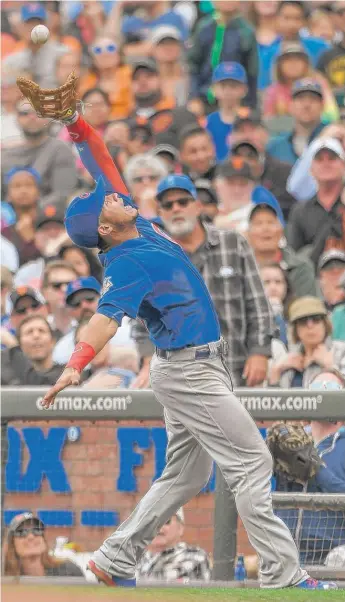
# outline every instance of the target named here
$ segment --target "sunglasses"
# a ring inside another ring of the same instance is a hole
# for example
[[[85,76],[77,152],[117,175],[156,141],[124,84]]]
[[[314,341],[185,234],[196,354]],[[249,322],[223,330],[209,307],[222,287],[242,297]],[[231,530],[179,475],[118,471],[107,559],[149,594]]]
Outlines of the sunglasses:
[[[28,536],[29,534],[33,534],[35,536],[43,536],[44,534],[44,530],[40,527],[30,527],[32,528],[27,528],[19,529],[14,532],[14,537],[19,538],[24,538]]]
[[[92,49],[93,54],[98,55],[99,55],[106,52],[111,53],[115,53],[117,50],[117,46],[114,44],[107,44],[109,45],[101,46],[93,46]]]
[[[136,183],[142,183],[146,180],[150,181],[151,182],[155,181],[159,179],[159,176],[155,175],[146,175],[144,176],[137,176],[133,178],[133,182]]]
[[[173,207],[175,203],[177,203],[179,207],[187,207],[190,203],[194,201],[194,199],[190,197],[182,197],[173,201],[164,201],[160,203],[161,208],[167,210],[171,210]]]
[[[51,282],[50,285],[53,289],[58,290],[59,290],[63,287],[67,287],[70,283],[69,281],[67,282]]]
[[[307,316],[299,319],[295,322],[299,325],[305,325],[310,321],[315,324],[317,324],[323,321],[324,320],[324,316],[322,315],[316,315],[314,316]]]
[[[40,307],[40,304],[36,302],[33,302],[30,306],[21,308],[16,308],[14,311],[15,314],[22,315],[26,314],[28,311],[33,310],[34,310]]]
[[[73,308],[79,308],[82,304],[85,301],[91,303],[97,300],[97,299],[96,295],[88,295],[90,296],[86,296],[79,300],[73,300],[73,296],[72,298],[68,303],[69,306]]]

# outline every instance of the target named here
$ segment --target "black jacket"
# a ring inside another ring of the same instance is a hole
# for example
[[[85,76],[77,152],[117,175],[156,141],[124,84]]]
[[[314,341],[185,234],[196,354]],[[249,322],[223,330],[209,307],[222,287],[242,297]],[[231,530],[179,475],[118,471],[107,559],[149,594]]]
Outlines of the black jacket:
[[[286,187],[287,180],[290,174],[291,166],[287,163],[281,161],[267,154],[266,153],[263,173],[260,179],[260,184],[272,192],[272,193],[277,199],[281,207],[285,220],[288,220],[289,213],[296,200],[292,195],[287,192]]]
[[[38,386],[53,385],[60,376],[64,367],[58,364],[54,364],[51,369],[45,372],[37,372],[31,362],[18,346],[1,351],[1,386],[16,386],[20,385],[33,386]]]

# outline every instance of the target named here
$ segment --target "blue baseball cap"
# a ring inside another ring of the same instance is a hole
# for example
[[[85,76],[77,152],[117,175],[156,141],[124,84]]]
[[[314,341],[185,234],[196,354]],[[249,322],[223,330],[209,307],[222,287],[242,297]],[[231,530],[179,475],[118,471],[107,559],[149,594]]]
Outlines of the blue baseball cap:
[[[43,21],[47,21],[47,15],[46,11],[42,2],[36,2],[32,3],[24,4],[21,9],[21,18],[24,23],[32,19],[38,19]]]
[[[77,246],[89,248],[97,248],[99,238],[98,231],[99,219],[103,206],[106,193],[104,181],[102,177],[100,177],[94,190],[90,193],[85,193],[73,199],[66,211],[65,216],[65,227],[68,235]]]
[[[259,207],[264,208],[268,208],[273,211],[279,220],[284,229],[285,227],[285,222],[283,214],[281,208],[277,199],[269,190],[262,186],[256,186],[253,191],[251,196],[251,200],[254,206],[252,208],[249,216],[249,220],[255,212]]]
[[[243,66],[239,63],[235,62],[222,62],[217,66],[213,72],[212,79],[212,83],[215,83],[230,79],[247,85],[247,76],[246,71]]]
[[[161,200],[162,195],[166,192],[173,189],[180,189],[189,192],[191,196],[195,199],[197,199],[197,191],[195,185],[189,177],[185,175],[169,175],[161,180],[158,185],[156,195],[158,200]]]
[[[81,290],[91,290],[99,294],[100,294],[101,290],[101,286],[99,282],[95,278],[91,276],[92,277],[81,277],[73,281],[68,284],[66,289],[65,300],[68,305],[69,298],[75,293]]]

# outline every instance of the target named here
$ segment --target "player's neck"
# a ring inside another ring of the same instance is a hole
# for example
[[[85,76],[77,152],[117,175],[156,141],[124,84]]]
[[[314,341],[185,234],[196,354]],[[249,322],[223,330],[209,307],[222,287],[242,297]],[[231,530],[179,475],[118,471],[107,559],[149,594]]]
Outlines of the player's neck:
[[[103,252],[107,252],[112,248],[116,247],[129,240],[135,239],[140,237],[140,234],[135,225],[123,229],[122,230],[114,231],[109,239],[105,241],[106,243],[105,247],[103,248]]]

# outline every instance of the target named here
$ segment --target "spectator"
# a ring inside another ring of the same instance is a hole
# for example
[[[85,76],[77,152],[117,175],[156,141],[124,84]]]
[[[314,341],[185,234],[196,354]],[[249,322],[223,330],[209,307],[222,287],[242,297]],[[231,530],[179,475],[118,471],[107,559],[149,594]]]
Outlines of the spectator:
[[[57,85],[60,86],[64,84],[71,73],[74,72],[77,77],[80,78],[81,70],[81,57],[77,53],[73,52],[67,52],[59,57],[56,62],[56,77]],[[81,96],[80,84],[80,80],[79,79],[78,91]]]
[[[65,301],[65,294],[68,284],[76,279],[77,273],[73,265],[61,260],[54,260],[47,263],[43,272],[42,285],[42,292],[48,304],[51,322],[51,326],[60,333],[60,336],[66,334],[70,329],[73,322],[72,312],[66,308]]]
[[[279,263],[275,263],[271,263],[263,264],[260,268],[260,273],[266,295],[271,305],[276,324],[279,330],[279,337],[286,347],[288,345],[287,332],[287,325],[285,317],[287,314],[287,309],[288,305],[291,300],[291,292],[289,288],[288,274],[281,266]]]
[[[331,46],[335,35],[335,31],[332,19],[329,12],[325,10],[319,9],[321,10],[313,10],[310,15],[308,21],[308,28],[310,33],[312,37],[316,38],[320,38],[324,40]]]
[[[182,507],[178,512],[165,523],[142,556],[137,567],[137,580],[145,579],[157,581],[170,582],[188,580],[192,580],[209,581],[211,577],[211,570],[210,561],[207,552],[201,548],[189,545],[182,540],[184,531],[184,515]]]
[[[291,208],[295,201],[294,197],[287,192],[286,186],[291,167],[288,163],[282,162],[278,157],[274,157],[266,152],[266,146],[268,142],[269,136],[267,129],[257,112],[247,111],[242,109],[241,113],[234,122],[233,130],[230,139],[232,155],[241,156],[250,164],[253,174],[261,185],[270,191],[278,200],[282,210],[285,219],[287,219]]]
[[[216,166],[215,148],[210,134],[207,130],[196,124],[192,124],[184,127],[181,131],[179,142],[180,159],[183,165],[184,172],[194,181],[198,178],[209,179],[211,182],[215,176]]]
[[[102,280],[102,267],[96,256],[88,249],[79,247],[71,243],[70,244],[62,245],[59,250],[58,254],[59,258],[73,265],[79,277],[85,277],[94,276],[100,283]]]
[[[157,144],[154,148],[151,149],[150,154],[162,160],[165,164],[168,170],[168,173],[180,173],[181,169],[179,158],[179,153],[176,147],[172,144],[170,142],[171,137],[164,133],[164,140],[161,144]],[[171,142],[174,142],[173,138]]]
[[[133,66],[132,79],[132,90],[134,95],[135,105],[135,112],[137,116],[147,118],[158,111],[166,109],[171,109],[175,107],[175,101],[173,96],[169,97],[163,96],[162,89],[160,82],[157,62],[151,57],[139,59]]]
[[[276,363],[271,367],[269,382],[271,386],[278,386],[285,388],[306,387],[320,369],[329,369],[335,367],[343,373],[345,372],[345,343],[338,341],[332,341],[330,337],[332,330],[331,322],[327,316],[327,310],[323,302],[315,297],[304,296],[294,301],[289,307],[289,320],[292,330],[292,344],[297,347],[291,346],[288,352]]]
[[[149,122],[145,123],[141,123],[140,119],[131,119],[127,121],[128,133],[128,140],[126,146],[126,148],[130,157],[147,153],[153,149],[155,142],[155,138],[151,126]]]
[[[257,42],[259,62],[259,69],[258,86],[260,90],[267,88],[271,82],[271,71],[272,57],[277,54],[281,41],[278,35],[277,24],[277,16],[279,0],[254,0],[251,4],[251,10],[250,14],[251,20],[255,28],[255,33]]]
[[[35,82],[39,84],[42,88],[54,88],[57,83],[55,76],[55,65],[59,56],[68,51],[67,47],[52,39],[48,40],[44,45],[38,44],[34,44],[31,39],[31,31],[37,25],[46,23],[47,19],[47,14],[45,9],[43,3],[39,2],[33,3],[24,3],[21,9],[21,31],[26,47],[22,50],[9,55],[3,61],[4,67],[12,72],[31,73]]]
[[[17,168],[15,167],[6,174],[5,180],[7,187],[7,198],[15,211],[16,215],[16,223],[3,229],[1,234],[15,245],[19,255],[19,260],[21,265],[27,261],[33,260],[39,257],[39,252],[34,243],[35,225],[37,210],[40,194],[40,177],[37,171],[31,168]]]
[[[138,357],[135,349],[111,345],[109,342],[98,355],[94,358],[90,364],[86,379],[83,384],[83,388],[91,389],[108,388],[114,389],[119,388],[129,388],[135,378],[138,371]],[[79,323],[75,331],[75,335],[74,340],[75,344],[83,340],[83,334],[88,323],[88,318],[83,318]]]
[[[174,97],[176,100],[176,106],[186,106],[189,94],[189,80],[184,59],[184,47],[182,34],[176,27],[163,25],[153,29],[151,34],[152,50],[152,56],[157,62],[162,85],[162,91],[164,96],[169,97]]]
[[[240,14],[240,1],[218,0],[216,6],[217,10],[215,14],[202,20],[195,30],[189,55],[191,74],[191,98],[200,97],[205,100],[213,98],[209,94],[209,88],[212,78],[212,73],[219,63],[234,61],[240,63],[246,71],[248,80],[248,94],[244,102],[253,108],[257,106],[257,89],[258,63],[257,46],[254,32],[251,26]]]
[[[258,186],[253,195],[255,203],[252,207],[249,215],[248,240],[253,250],[257,263],[261,266],[277,262],[286,275],[291,293],[294,297],[309,295],[316,296],[317,291],[316,286],[314,265],[306,258],[299,257],[287,243],[284,234],[284,222],[279,211],[279,206],[275,198],[265,189]]]
[[[53,362],[52,354],[55,343],[55,336],[46,318],[41,315],[32,315],[24,318],[17,329],[16,336],[7,331],[2,332],[3,343],[6,345],[7,349],[1,352],[1,384],[13,386],[28,386],[53,385],[61,374],[61,366]]]
[[[82,49],[83,63],[87,64],[90,58],[89,53],[89,47],[99,35],[103,35],[105,31],[107,7],[111,7],[111,2],[103,2],[96,0],[92,0],[92,2],[69,2],[63,5],[68,13],[70,9],[69,21],[64,30],[65,35],[75,39],[80,42]],[[114,36],[112,31],[111,36]]]
[[[331,311],[338,305],[344,303],[345,299],[345,292],[339,284],[341,277],[345,275],[345,252],[337,249],[330,249],[321,256],[318,263],[318,275],[319,283],[325,304],[328,310]]]
[[[65,312],[69,319],[64,330],[64,335],[56,345],[53,356],[55,361],[59,364],[66,364],[73,351],[75,344],[75,334],[77,323],[83,320],[90,319],[96,310],[101,290],[101,285],[94,277],[81,277],[77,279],[73,278],[70,278],[63,283],[63,287],[59,287],[58,292],[54,291],[54,302],[56,299],[58,303],[57,310]],[[53,270],[53,276],[51,276],[51,272],[47,274],[46,279],[51,281],[54,278],[62,282],[61,267],[60,269],[60,279],[56,274],[57,269]]]
[[[229,151],[229,135],[231,134],[233,123],[240,108],[241,102],[246,95],[247,91],[247,77],[244,68],[238,63],[231,62],[229,63],[220,63],[213,72],[212,79],[212,90],[214,95],[218,102],[218,110],[208,115],[206,128],[211,134],[216,151],[216,157],[217,161],[222,161],[227,158]]]
[[[131,87],[131,67],[123,63],[121,57],[120,49],[113,39],[102,36],[94,40],[90,48],[90,52],[92,60],[91,70],[81,78],[79,88],[82,95],[95,88],[102,90],[107,96],[109,102],[111,119],[119,119],[127,117],[133,111],[133,101]],[[89,98],[88,102],[93,103]]]
[[[16,74],[10,71],[8,72],[2,68],[1,87],[1,148],[5,148],[11,146],[22,143],[23,139],[23,134],[17,122],[16,113],[16,106],[21,97],[21,93],[16,83]]]
[[[4,561],[4,574],[7,576],[14,576],[18,577],[22,575],[36,577],[60,577],[83,576],[82,571],[70,561],[59,560],[49,553],[48,546],[45,535],[45,528],[44,523],[30,512],[16,515],[12,520],[9,526],[5,544]]]
[[[327,50],[318,58],[317,69],[326,76],[332,88],[339,107],[343,107],[345,99],[345,1],[339,0],[333,3],[334,10],[338,16],[338,21],[339,29],[341,33],[340,38],[329,50]]]
[[[34,246],[39,250],[39,255],[38,259],[26,263],[20,267],[15,277],[15,283],[17,286],[28,285],[41,288],[43,273],[46,264],[51,258],[56,256],[62,244],[69,240],[64,227],[64,212],[52,206],[46,206],[44,209],[38,212],[35,223],[34,240]]]
[[[268,144],[267,151],[270,155],[293,165],[297,159],[301,156],[312,140],[317,137],[324,127],[324,125],[321,121],[321,117],[323,109],[323,94],[320,85],[316,82],[312,80],[299,80],[295,84],[292,90],[292,98],[290,108],[291,115],[294,117],[295,122],[293,130],[285,134],[274,137]]]
[[[65,143],[49,136],[47,132],[47,122],[37,116],[33,108],[27,103],[20,102],[17,106],[17,116],[18,124],[22,131],[24,138],[23,144],[12,148],[5,148],[2,153],[2,173],[6,174],[13,166],[20,167],[25,167],[29,166],[35,169],[41,175],[41,188],[42,196],[40,202],[42,207],[49,205],[56,205],[64,208],[66,200],[76,188],[77,180],[74,157],[73,153]]]
[[[332,318],[333,338],[335,340],[345,341],[345,303],[336,306],[332,313],[331,320]],[[338,285],[341,289],[345,297],[345,278],[344,273],[340,279]]]
[[[107,93],[99,88],[93,88],[86,91],[82,98],[82,102],[84,103],[84,119],[101,134],[103,134],[108,123],[110,116],[111,104]]]
[[[202,221],[212,223],[214,219],[218,213],[218,199],[215,190],[207,179],[199,179],[195,181],[195,186],[197,191],[198,199],[202,205],[200,217]]]
[[[317,452],[322,458],[323,464],[312,478],[304,485],[288,480],[281,475],[277,478],[277,489],[281,491],[337,494],[345,492],[345,430],[342,421],[327,420],[323,421],[312,420],[311,425],[311,432]],[[299,510],[280,511],[279,515],[289,527],[295,537],[300,553],[301,562],[309,565],[313,564],[320,565],[324,564],[326,557],[330,551],[338,546],[345,544],[344,517],[344,511],[337,511],[317,512],[299,509]],[[327,391],[336,391],[343,390],[345,386],[344,376],[335,369],[320,369],[310,381],[309,387],[313,394],[318,393],[326,394]]]
[[[10,317],[9,313],[10,311],[10,307],[9,296],[12,289],[13,283],[13,277],[11,272],[8,268],[1,264],[1,281],[0,285],[1,297],[1,328],[10,328]]]
[[[124,177],[129,188],[132,198],[138,206],[142,215],[150,219],[157,215],[156,192],[158,183],[161,179],[167,176],[168,171],[163,161],[157,157],[150,156],[149,154],[137,154],[130,159],[127,164],[124,173]]]
[[[19,327],[25,318],[32,315],[37,316],[43,316],[45,319],[48,315],[48,309],[45,298],[43,296],[39,291],[29,287],[18,287],[13,290],[10,295],[10,300],[12,307],[9,326],[9,330],[14,334],[16,334]]]
[[[318,189],[315,197],[304,203],[296,204],[289,217],[287,233],[287,239],[294,250],[299,251],[308,245],[308,254],[316,266],[321,254],[325,251],[332,248],[338,248],[345,250],[344,228],[343,223],[344,206],[341,197],[343,192],[345,169],[345,152],[337,139],[325,138],[318,141],[314,144],[311,160],[311,173],[317,184]]]
[[[19,266],[19,256],[17,251],[14,245],[1,235],[0,240],[0,247],[1,259],[0,264],[4,266],[9,269],[11,273],[15,273]]]
[[[215,186],[220,202],[220,210],[219,214],[215,219],[215,225],[222,229],[235,229],[239,232],[246,232],[248,228],[248,219],[252,205],[252,193],[255,187],[255,179],[250,168],[249,164],[240,157],[235,157],[222,163],[217,169],[217,173],[215,181]]]

